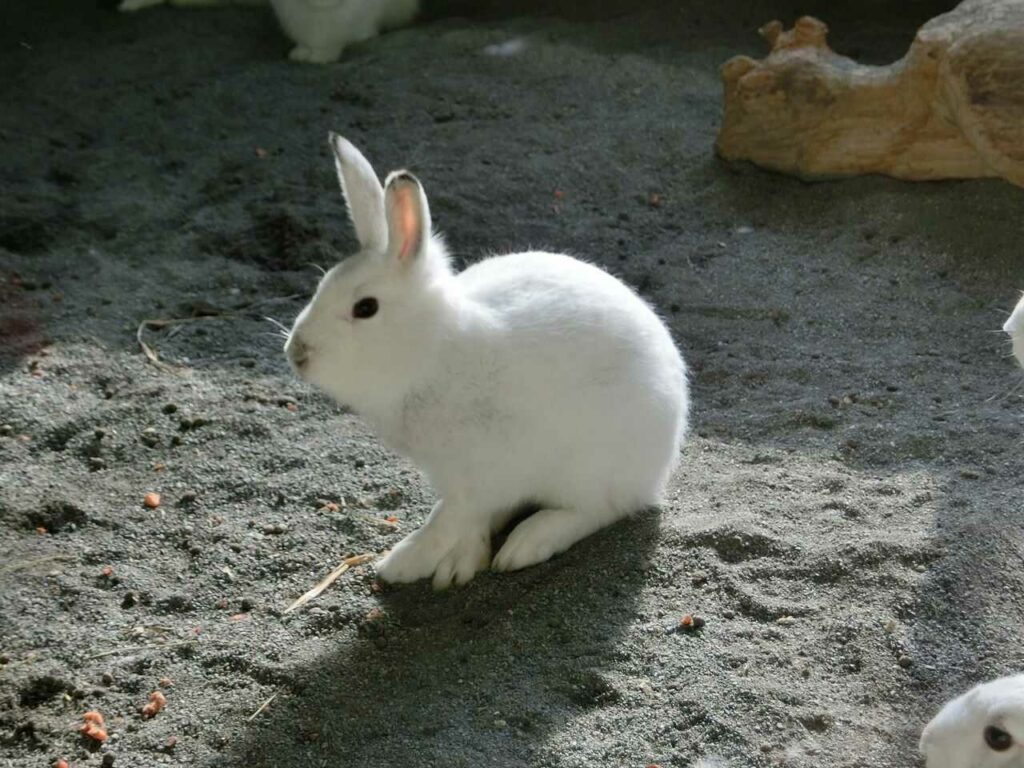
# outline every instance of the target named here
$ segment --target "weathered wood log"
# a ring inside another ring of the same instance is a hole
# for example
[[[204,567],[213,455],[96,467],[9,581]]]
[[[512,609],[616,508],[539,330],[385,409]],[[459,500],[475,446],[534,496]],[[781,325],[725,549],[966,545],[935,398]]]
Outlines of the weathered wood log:
[[[923,24],[904,58],[888,66],[865,66],[832,51],[826,42],[827,26],[813,17],[802,17],[788,32],[775,20],[759,30],[772,47],[769,55],[761,61],[740,55],[723,64],[724,114],[715,149],[723,158],[748,160],[766,168],[809,178],[875,173],[916,180],[999,176],[1024,187],[1024,0],[966,0],[952,11]]]

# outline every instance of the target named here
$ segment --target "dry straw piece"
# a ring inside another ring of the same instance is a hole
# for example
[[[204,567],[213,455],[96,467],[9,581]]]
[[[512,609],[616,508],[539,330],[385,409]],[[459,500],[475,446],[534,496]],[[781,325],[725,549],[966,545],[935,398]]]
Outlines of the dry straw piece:
[[[351,568],[370,562],[379,555],[373,554],[363,554],[351,556],[345,559],[321,581],[311,589],[294,601],[283,613],[289,613],[316,598],[332,584],[343,574]]]

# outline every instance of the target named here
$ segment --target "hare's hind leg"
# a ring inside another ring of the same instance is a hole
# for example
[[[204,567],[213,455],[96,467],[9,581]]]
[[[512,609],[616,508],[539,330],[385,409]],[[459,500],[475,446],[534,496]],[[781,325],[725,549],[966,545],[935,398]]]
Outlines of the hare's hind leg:
[[[515,527],[493,561],[492,568],[498,571],[509,571],[524,568],[547,560],[554,555],[566,550],[577,542],[611,522],[612,517],[574,509],[542,509],[524,520]]]
[[[166,0],[121,0],[117,10],[124,12],[129,12],[139,10],[144,8],[163,4]]]

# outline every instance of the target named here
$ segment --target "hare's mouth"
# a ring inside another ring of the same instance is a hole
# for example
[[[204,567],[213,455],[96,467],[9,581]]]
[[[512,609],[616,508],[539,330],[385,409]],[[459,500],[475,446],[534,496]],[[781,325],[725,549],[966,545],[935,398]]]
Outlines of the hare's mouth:
[[[312,348],[293,332],[289,337],[285,345],[285,353],[291,366],[299,376],[304,377],[309,368],[312,357]]]

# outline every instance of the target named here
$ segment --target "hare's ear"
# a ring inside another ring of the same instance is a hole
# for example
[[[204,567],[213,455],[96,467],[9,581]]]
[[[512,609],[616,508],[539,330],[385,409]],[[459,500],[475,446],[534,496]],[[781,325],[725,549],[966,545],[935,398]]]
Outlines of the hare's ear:
[[[370,163],[349,141],[332,132],[328,137],[334,156],[338,177],[356,235],[361,247],[367,250],[383,251],[387,243],[387,228],[384,212],[384,196],[383,189]]]
[[[427,200],[420,182],[411,174],[405,171],[397,171],[390,174],[385,185],[385,204],[388,235],[388,256],[403,266],[409,266],[423,259],[431,235],[431,221]]]

